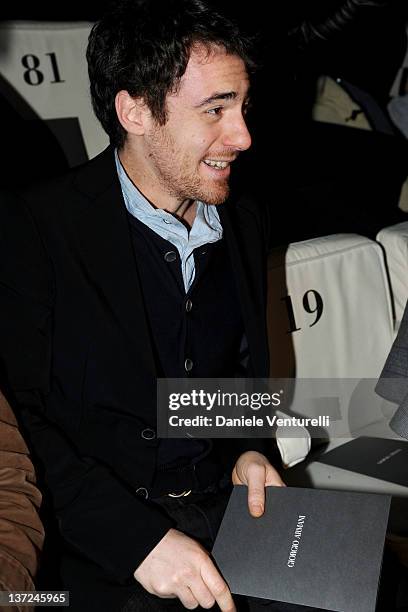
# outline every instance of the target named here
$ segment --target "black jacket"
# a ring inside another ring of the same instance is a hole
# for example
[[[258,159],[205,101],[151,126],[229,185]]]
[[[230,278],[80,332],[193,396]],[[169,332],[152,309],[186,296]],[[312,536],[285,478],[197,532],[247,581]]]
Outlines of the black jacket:
[[[115,167],[113,150],[109,148],[92,161],[62,177],[24,193],[20,199],[2,198],[0,209],[0,353],[6,380],[36,453],[45,467],[45,477],[51,491],[61,533],[72,548],[98,565],[115,581],[125,581],[172,525],[172,520],[135,493],[140,486],[149,489],[154,475],[157,439],[144,439],[143,430],[156,428],[156,380],[155,365],[125,208]],[[249,198],[220,206],[220,215],[233,264],[250,352],[253,377],[268,376],[267,336],[265,320],[267,223]],[[231,468],[244,447],[231,449],[226,465]]]

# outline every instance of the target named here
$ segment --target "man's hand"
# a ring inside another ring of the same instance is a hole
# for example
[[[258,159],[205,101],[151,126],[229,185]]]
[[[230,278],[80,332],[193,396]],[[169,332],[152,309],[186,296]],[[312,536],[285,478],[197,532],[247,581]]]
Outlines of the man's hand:
[[[135,579],[150,593],[162,598],[179,598],[186,609],[194,609],[199,605],[207,609],[211,608],[216,602],[222,612],[236,612],[230,590],[213,563],[207,551],[197,542],[176,529],[170,529],[162,539],[143,561],[134,573]]]
[[[277,472],[264,455],[255,451],[249,451],[242,454],[237,461],[232,473],[232,482],[236,485],[248,485],[248,506],[250,514],[255,517],[259,517],[263,514],[265,506],[265,486],[286,486]]]

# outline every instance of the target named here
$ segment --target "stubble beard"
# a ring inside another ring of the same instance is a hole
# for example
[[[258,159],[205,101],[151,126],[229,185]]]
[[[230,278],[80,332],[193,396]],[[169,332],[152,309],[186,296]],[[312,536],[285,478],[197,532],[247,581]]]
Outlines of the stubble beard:
[[[219,205],[226,201],[229,195],[230,190],[228,179],[221,181],[206,181],[200,177],[198,166],[195,172],[185,172],[184,168],[189,168],[190,164],[190,159],[185,155],[180,154],[175,147],[170,135],[160,128],[151,140],[150,156],[155,165],[161,186],[170,196],[176,198],[181,201],[190,200],[200,201],[207,204],[214,205]]]

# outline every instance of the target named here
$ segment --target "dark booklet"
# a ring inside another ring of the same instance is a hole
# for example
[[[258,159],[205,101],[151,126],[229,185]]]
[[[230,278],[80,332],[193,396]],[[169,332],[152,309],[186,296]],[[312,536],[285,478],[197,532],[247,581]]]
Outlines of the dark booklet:
[[[265,514],[259,518],[251,518],[247,508],[247,487],[235,486],[213,548],[213,557],[233,593],[330,610],[345,612],[375,612],[375,607],[391,496],[342,491],[307,489],[288,487],[266,487]]]
[[[322,463],[362,474],[382,480],[392,482],[402,486],[408,486],[408,441],[368,437],[359,437],[319,456],[316,460]]]

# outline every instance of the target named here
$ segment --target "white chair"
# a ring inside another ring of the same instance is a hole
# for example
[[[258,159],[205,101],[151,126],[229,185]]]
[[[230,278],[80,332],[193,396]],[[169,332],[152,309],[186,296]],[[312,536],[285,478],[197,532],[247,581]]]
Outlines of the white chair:
[[[378,244],[358,235],[344,234],[329,236],[291,244],[285,253],[278,251],[271,254],[269,261],[269,280],[268,321],[270,334],[271,376],[295,376],[301,378],[364,378],[377,377],[380,373],[393,340],[393,325],[391,300],[383,254]]]
[[[368,435],[375,431],[377,435],[393,436],[388,424],[393,408],[374,393],[374,387],[392,344],[394,335],[391,298],[382,249],[376,242],[357,235],[345,234],[329,236],[292,244],[285,251],[277,250],[270,255],[268,274],[268,319],[271,362],[271,378],[287,378],[288,394],[291,398],[290,411],[299,416],[316,417],[323,413],[331,418],[330,428],[322,428],[322,434],[329,436],[332,448],[351,435]],[[286,438],[283,431],[279,444],[284,463],[295,466],[304,456],[308,439]],[[287,413],[288,405],[282,408]]]
[[[108,143],[108,139],[92,112],[89,92],[86,57],[85,56],[87,41],[92,24],[87,22],[63,23],[45,22],[16,22],[0,22],[0,74],[3,79],[0,83],[1,93],[16,107],[24,113],[24,105],[38,117],[46,122],[59,141],[71,165],[81,162],[98,154]]]

